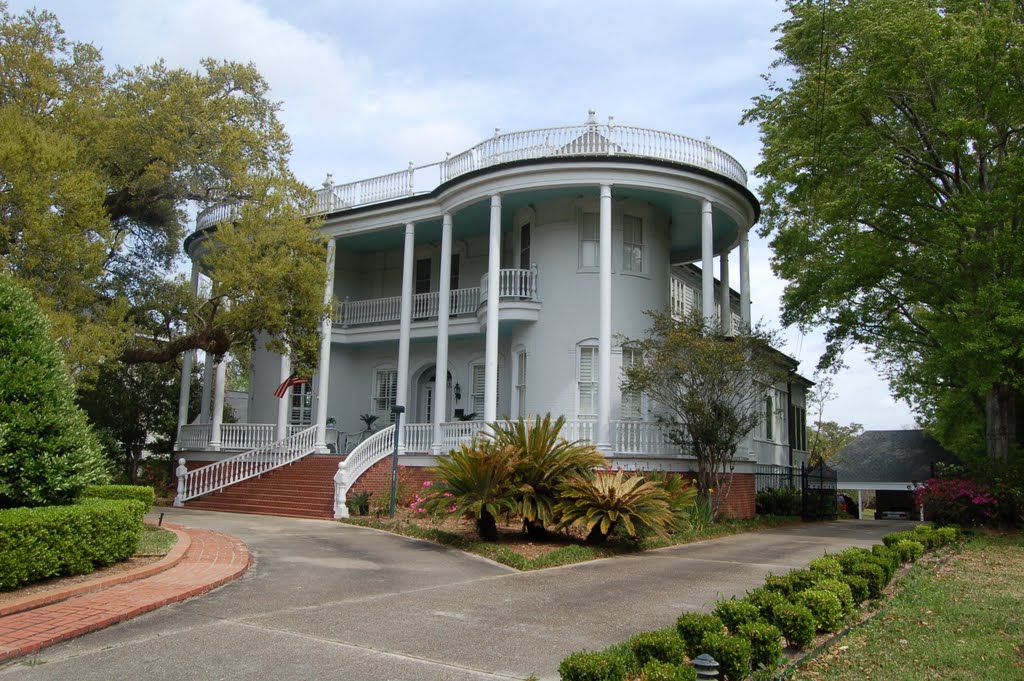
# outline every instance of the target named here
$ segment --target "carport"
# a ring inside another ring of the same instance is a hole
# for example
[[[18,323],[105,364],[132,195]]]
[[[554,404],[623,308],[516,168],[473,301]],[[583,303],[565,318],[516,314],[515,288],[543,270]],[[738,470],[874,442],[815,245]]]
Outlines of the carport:
[[[920,429],[866,431],[829,461],[838,473],[838,489],[856,490],[858,506],[862,513],[862,492],[868,490],[876,493],[876,519],[920,518],[920,509],[915,508],[912,491],[926,479],[934,477],[937,463],[959,463],[958,459]]]

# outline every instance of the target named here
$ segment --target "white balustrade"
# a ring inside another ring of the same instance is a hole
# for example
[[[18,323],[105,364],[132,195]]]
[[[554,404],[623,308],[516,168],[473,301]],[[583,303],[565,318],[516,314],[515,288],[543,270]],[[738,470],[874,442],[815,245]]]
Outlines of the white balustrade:
[[[476,421],[462,421],[446,422],[441,424],[441,451],[445,453],[457,448],[462,444],[469,443],[473,438],[481,433],[486,426],[486,422],[482,420]]]
[[[264,446],[276,440],[276,424],[256,424],[234,423],[232,424],[223,424],[221,428],[221,449],[227,449],[248,450]]]
[[[180,506],[189,499],[195,498],[260,475],[298,460],[315,451],[316,429],[313,425],[283,440],[277,441],[212,464],[179,475],[177,483],[177,494],[174,502],[174,506]]]
[[[212,428],[210,424],[188,424],[180,427],[175,447],[179,450],[202,450],[207,448],[212,434]]]
[[[611,421],[612,452],[617,455],[641,456],[676,455],[680,454],[679,448],[667,440],[665,433],[658,423],[635,421]]]
[[[411,453],[429,453],[431,449],[433,430],[433,425],[429,423],[423,423],[421,424],[407,424],[403,425],[403,430],[405,451]]]
[[[401,298],[397,296],[382,298],[354,301],[347,300],[339,302],[334,319],[335,323],[344,326],[391,323],[400,321]],[[480,290],[477,286],[472,288],[457,289],[450,292],[450,315],[455,316],[475,313],[480,299]],[[437,319],[439,305],[438,292],[414,294],[412,304],[412,318],[416,320]],[[528,281],[519,285],[524,289],[530,286]]]
[[[537,271],[533,269],[501,269],[499,273],[499,298],[513,298],[529,300],[534,302],[538,301]],[[488,276],[486,272],[481,278],[479,290],[479,300],[481,305],[486,304],[488,292]]]
[[[393,451],[394,445],[395,425],[390,425],[361,442],[339,465],[339,469],[334,478],[335,484],[334,517],[339,518],[348,517],[348,511],[345,503],[347,491],[355,481],[373,465]]]

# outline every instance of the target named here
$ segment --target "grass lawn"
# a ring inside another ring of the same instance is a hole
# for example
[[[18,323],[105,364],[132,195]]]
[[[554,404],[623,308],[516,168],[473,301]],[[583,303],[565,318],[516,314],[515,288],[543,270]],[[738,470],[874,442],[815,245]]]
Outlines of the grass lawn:
[[[471,523],[465,522],[456,525],[448,521],[440,526],[433,526],[419,518],[412,520],[407,517],[400,517],[393,521],[366,516],[347,518],[344,523],[375,528],[435,542],[480,555],[520,570],[534,570],[587,561],[600,558],[704,540],[738,533],[765,529],[799,523],[799,517],[758,517],[752,520],[724,520],[702,530],[695,530],[663,537],[652,536],[636,541],[613,538],[606,545],[596,546],[585,544],[581,537],[554,533],[547,541],[531,540],[514,528],[503,527],[498,542],[485,542],[478,539]]]
[[[982,535],[971,538],[960,552],[935,574],[916,567],[904,578],[902,589],[876,618],[851,634],[813,661],[803,665],[789,679],[897,679],[909,681],[930,679],[997,680],[1024,679],[1024,549],[1024,534],[1008,535]]]
[[[176,534],[153,525],[148,524],[144,524],[142,533],[140,539],[139,547],[134,556],[165,556],[177,542],[178,538]]]

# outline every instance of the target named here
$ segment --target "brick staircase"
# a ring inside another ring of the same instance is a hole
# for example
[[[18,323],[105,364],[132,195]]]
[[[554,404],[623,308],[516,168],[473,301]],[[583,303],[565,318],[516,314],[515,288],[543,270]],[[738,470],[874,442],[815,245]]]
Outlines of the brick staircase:
[[[330,455],[310,455],[294,463],[201,497],[185,502],[185,507],[206,510],[323,519],[333,518],[334,483],[333,478],[343,457]]]

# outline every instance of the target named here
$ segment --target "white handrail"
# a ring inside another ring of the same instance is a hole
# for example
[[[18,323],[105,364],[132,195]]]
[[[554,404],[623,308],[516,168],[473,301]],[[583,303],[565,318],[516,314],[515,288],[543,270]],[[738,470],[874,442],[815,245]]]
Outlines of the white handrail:
[[[208,446],[212,432],[212,425],[208,424],[186,424],[181,426],[179,430],[178,437],[175,444],[175,448],[179,450],[204,449]]]
[[[216,491],[296,461],[315,451],[316,427],[312,426],[286,438],[191,471],[181,471],[184,467],[184,459],[179,459],[177,491],[173,506],[182,506],[185,501]]]
[[[357,479],[373,465],[393,451],[395,426],[389,425],[361,443],[339,464],[338,471],[334,477],[335,487],[334,518],[344,518],[349,516],[347,507],[345,503],[348,490]]]

